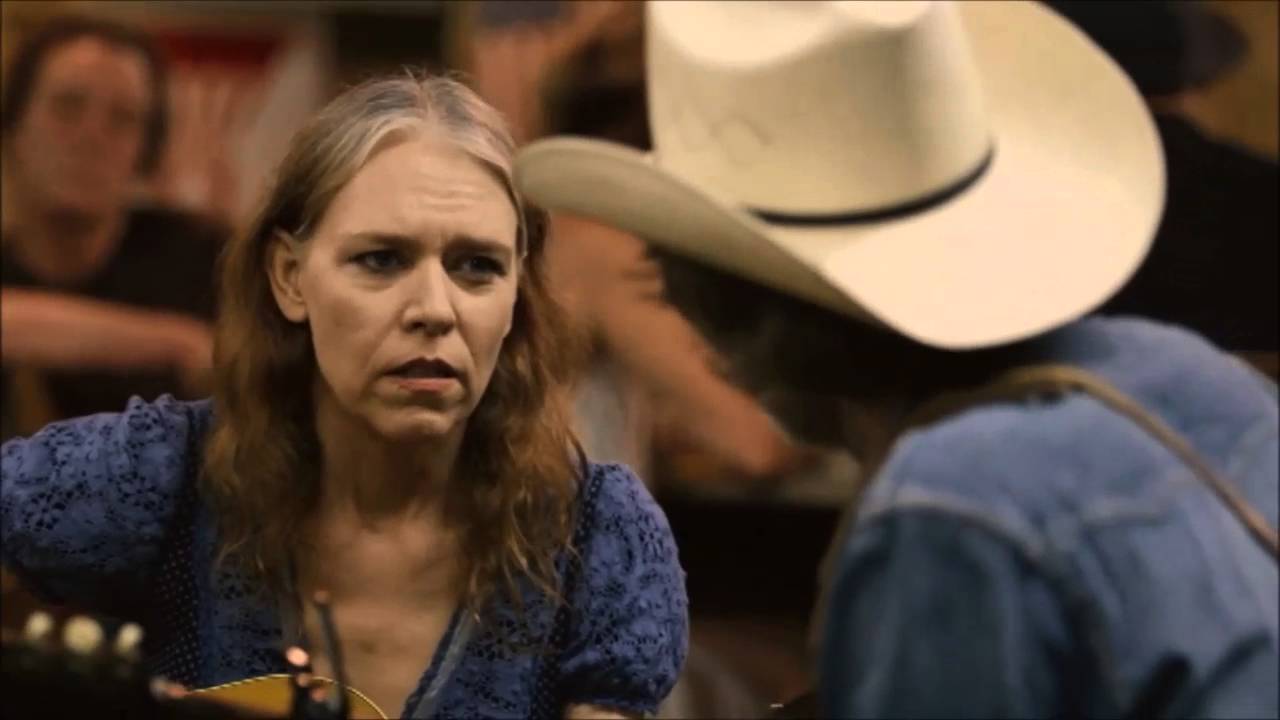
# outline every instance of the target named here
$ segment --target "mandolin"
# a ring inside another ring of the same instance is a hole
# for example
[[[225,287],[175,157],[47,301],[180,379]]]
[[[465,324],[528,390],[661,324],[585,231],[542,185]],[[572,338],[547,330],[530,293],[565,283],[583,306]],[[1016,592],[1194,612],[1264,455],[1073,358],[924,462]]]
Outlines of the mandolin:
[[[295,676],[288,674],[272,674],[192,691],[191,697],[210,700],[222,704],[250,710],[263,716],[276,718],[292,717],[295,700]],[[354,688],[346,687],[346,696],[349,718],[372,718],[376,720],[387,720],[388,716],[369,698]],[[310,687],[328,696],[338,684],[333,680],[313,675],[310,679]]]

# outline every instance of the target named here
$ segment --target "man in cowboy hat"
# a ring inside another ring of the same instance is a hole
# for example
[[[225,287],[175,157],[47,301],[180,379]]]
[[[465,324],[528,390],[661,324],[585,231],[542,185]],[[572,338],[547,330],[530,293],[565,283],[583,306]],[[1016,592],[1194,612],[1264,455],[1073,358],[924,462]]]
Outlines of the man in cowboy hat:
[[[829,555],[819,616],[819,707],[833,716],[910,717],[1091,715],[1276,716],[1278,711],[1276,520],[1279,437],[1275,385],[1190,331],[1134,318],[1084,317],[1122,287],[1145,257],[1162,210],[1164,175],[1159,137],[1141,96],[1121,70],[1079,30],[1045,6],[1029,3],[715,3],[651,3],[647,16],[647,61],[653,151],[646,154],[601,141],[556,137],[529,145],[517,161],[517,183],[536,203],[606,222],[647,239],[697,273],[697,282],[757,324],[743,375],[843,397],[844,417],[825,436],[843,440],[870,469]]]

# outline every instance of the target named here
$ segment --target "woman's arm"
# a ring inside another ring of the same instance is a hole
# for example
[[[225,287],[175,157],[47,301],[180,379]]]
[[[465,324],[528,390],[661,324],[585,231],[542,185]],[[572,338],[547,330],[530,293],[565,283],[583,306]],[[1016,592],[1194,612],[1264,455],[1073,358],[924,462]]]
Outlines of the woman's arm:
[[[211,418],[208,403],[184,403],[166,397],[149,404],[135,398],[122,413],[105,413],[54,423],[29,438],[16,438],[0,445],[0,565],[20,579],[23,586],[47,601],[68,603],[97,612],[136,613],[142,607],[144,582],[167,537],[170,521],[185,490],[193,487],[203,435]]]

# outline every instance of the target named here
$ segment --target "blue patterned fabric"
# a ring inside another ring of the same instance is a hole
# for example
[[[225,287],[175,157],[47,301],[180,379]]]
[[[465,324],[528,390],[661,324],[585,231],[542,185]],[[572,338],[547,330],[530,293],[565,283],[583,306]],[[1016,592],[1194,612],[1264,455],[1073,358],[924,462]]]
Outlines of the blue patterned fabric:
[[[142,620],[147,628],[149,656],[155,672],[192,686],[203,687],[284,670],[282,623],[274,605],[261,601],[248,579],[228,567],[215,568],[217,521],[198,496],[196,477],[212,415],[209,401],[187,403],[164,397],[150,404],[134,398],[123,413],[92,416],[54,424],[28,439],[15,439],[3,445],[0,502],[4,563],[41,596],[117,617]],[[652,714],[673,686],[687,651],[688,614],[683,574],[667,519],[638,478],[623,466],[590,464],[580,492],[579,522],[574,536],[579,559],[559,558],[566,601],[559,606],[527,587],[524,617],[501,601],[458,645],[456,662],[430,706],[436,717],[562,717],[566,704],[589,703],[638,714]],[[412,717],[459,625],[457,617],[399,716]]]

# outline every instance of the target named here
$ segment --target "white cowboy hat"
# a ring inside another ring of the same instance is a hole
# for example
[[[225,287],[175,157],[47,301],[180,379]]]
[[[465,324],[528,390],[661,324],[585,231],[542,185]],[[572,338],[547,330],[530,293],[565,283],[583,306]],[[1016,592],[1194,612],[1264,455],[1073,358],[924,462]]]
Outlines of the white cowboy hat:
[[[653,151],[647,154],[613,143],[566,137],[533,142],[516,156],[515,182],[533,203],[599,220],[666,248],[850,315],[878,322],[922,343],[953,350],[1009,343],[1067,323],[1101,304],[1129,278],[1148,252],[1164,203],[1164,165],[1159,138],[1143,100],[1125,74],[1077,28],[1037,3],[965,2],[649,2],[646,12],[646,63]]]

